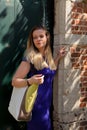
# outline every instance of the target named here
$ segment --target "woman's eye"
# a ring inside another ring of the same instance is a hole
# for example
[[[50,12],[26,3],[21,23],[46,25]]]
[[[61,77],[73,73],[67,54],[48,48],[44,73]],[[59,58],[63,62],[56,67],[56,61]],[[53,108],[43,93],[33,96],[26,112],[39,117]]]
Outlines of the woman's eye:
[[[44,38],[44,35],[41,35],[33,37],[34,40],[41,38]]]
[[[37,39],[37,37],[33,37],[33,39]]]
[[[45,35],[40,35],[40,38],[43,38],[44,36]]]

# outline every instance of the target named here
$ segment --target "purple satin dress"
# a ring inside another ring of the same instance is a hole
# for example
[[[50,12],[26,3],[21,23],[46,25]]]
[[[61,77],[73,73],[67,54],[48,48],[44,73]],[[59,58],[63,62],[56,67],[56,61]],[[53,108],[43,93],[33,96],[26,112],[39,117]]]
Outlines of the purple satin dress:
[[[28,75],[28,78],[35,74],[40,74],[44,75],[44,83],[40,85],[39,85],[37,98],[36,99],[32,113],[32,117],[31,122],[30,120],[27,124],[27,130],[52,130],[50,115],[50,110],[52,98],[52,82],[56,71],[54,70],[50,70],[50,68],[45,68],[41,70],[39,70],[39,71],[35,69],[33,65],[31,63],[31,70]]]

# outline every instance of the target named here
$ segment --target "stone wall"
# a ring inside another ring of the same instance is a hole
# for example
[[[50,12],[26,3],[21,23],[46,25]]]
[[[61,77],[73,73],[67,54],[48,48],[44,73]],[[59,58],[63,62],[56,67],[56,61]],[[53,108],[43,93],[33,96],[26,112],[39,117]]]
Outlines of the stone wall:
[[[65,58],[60,61],[56,75],[54,80],[53,91],[53,103],[54,107],[53,118],[54,130],[87,130],[87,81],[87,4],[85,1],[79,0],[55,0],[55,18],[54,37],[54,55],[56,55],[57,48],[58,48],[65,45],[67,53],[65,57]]]

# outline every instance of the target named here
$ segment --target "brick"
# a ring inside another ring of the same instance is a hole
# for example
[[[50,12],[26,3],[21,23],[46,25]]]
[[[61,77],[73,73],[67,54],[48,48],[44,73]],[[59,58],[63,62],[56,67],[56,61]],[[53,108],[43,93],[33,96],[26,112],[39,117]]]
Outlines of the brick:
[[[82,71],[81,74],[81,76],[87,76],[87,71]]]
[[[87,102],[87,97],[80,97],[80,102]]]
[[[81,19],[82,18],[82,14],[80,14],[73,12],[71,16],[71,18],[75,20],[76,19]]]
[[[77,35],[82,34],[84,34],[82,32],[72,31],[72,34],[79,34]]]
[[[86,31],[85,32],[87,31],[87,27],[85,26],[80,27],[78,28],[82,31]]]
[[[85,65],[81,67],[81,71],[86,71],[87,69],[87,65]]]
[[[87,130],[87,126],[85,126],[85,130]]]
[[[87,92],[81,92],[81,96],[83,97],[87,97]]]
[[[84,127],[79,127],[79,130],[84,130]]]
[[[75,24],[75,20],[73,19],[71,23],[73,26]]]
[[[83,3],[81,2],[77,2],[77,7],[83,8]]]
[[[81,102],[80,104],[80,108],[82,108],[86,107],[86,102]]]
[[[80,57],[80,54],[82,53],[77,53],[79,52],[75,53],[73,53],[72,52],[71,57]]]
[[[83,16],[82,19],[83,20],[87,21],[87,14],[84,12],[82,16]],[[85,10],[87,10],[86,8]]]
[[[86,45],[85,47],[82,51],[82,54],[85,54],[83,55],[87,54],[87,50]]]
[[[87,81],[87,77],[81,77],[80,80],[82,82]]]
[[[80,47],[78,47],[77,46],[76,51],[81,53],[82,52]]]
[[[71,58],[71,62],[76,62],[76,58]]]
[[[72,53],[70,54],[75,53],[76,49],[76,47],[70,47],[70,53]]]
[[[81,92],[81,97],[87,97],[87,92],[85,93],[86,92],[82,93]]]
[[[78,13],[82,13],[83,11],[83,9],[78,7],[77,6],[77,11]]]
[[[81,60],[87,60],[87,55],[83,55],[81,58]],[[86,53],[86,52],[85,51],[85,53]]]
[[[82,126],[86,126],[85,125],[87,126],[87,121],[84,121],[80,122],[81,127]]]
[[[82,93],[85,89],[83,86],[81,89],[81,91]]]
[[[83,86],[87,86],[87,82],[83,82],[82,85]]]
[[[87,8],[84,8],[84,13],[87,13]]]
[[[82,34],[87,35],[87,4],[86,4],[82,2],[73,2],[72,7],[72,13],[71,18],[73,22],[70,24],[72,25],[71,30],[73,34],[78,34],[78,35]],[[74,24],[74,28],[73,26]]]
[[[81,20],[80,19],[76,19],[75,22],[76,25],[81,25]]]
[[[84,60],[83,65],[87,65],[87,60]]]
[[[73,26],[72,24],[71,30],[74,31],[78,31],[79,30],[79,26],[75,25]]]
[[[80,69],[80,64],[78,63],[72,63],[72,67],[75,69]]]
[[[77,12],[77,6],[74,5],[72,9],[72,12]]]

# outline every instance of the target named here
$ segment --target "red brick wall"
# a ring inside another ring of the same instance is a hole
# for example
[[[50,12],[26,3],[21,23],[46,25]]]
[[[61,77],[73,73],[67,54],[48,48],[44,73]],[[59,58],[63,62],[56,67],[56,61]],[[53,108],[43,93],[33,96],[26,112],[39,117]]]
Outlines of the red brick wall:
[[[70,49],[71,54],[71,58],[72,68],[75,69],[79,69],[80,71],[80,81],[79,85],[80,89],[80,95],[79,102],[80,100],[79,108],[84,109],[86,109],[87,107],[87,45],[80,45],[76,46],[72,46]],[[71,2],[71,8],[72,6],[71,11],[71,33],[75,35],[76,34],[81,35],[85,34],[83,35],[87,35],[87,2]],[[87,121],[85,118],[81,120],[79,120],[79,123],[78,130],[87,130]]]
[[[83,34],[87,35],[87,3],[83,2],[72,2],[72,9],[71,14],[72,12],[71,17],[72,20],[71,25],[71,30],[73,34]]]
[[[80,74],[80,95],[81,93],[80,102],[80,106],[81,108],[86,107],[87,107],[87,46],[74,46],[70,48],[71,56],[72,67],[75,69],[80,69],[81,73]]]
[[[82,108],[87,108],[87,45],[83,46],[85,45],[79,46],[81,45],[77,46],[72,46],[70,49],[71,54],[71,58],[72,68],[75,69],[80,69],[81,73],[80,74],[80,85],[79,83],[80,89],[80,100],[79,98],[80,102],[79,107]],[[82,120],[79,124],[81,124],[79,126],[79,130],[87,130],[87,121],[86,120]]]

